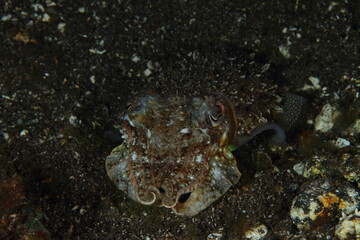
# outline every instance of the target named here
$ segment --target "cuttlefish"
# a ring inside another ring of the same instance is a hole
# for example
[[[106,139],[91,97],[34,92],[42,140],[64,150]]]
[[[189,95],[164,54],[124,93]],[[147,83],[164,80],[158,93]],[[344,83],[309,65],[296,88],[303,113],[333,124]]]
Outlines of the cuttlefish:
[[[236,137],[236,131],[237,123],[234,110],[231,104],[224,96],[217,94],[212,94],[205,97],[182,98],[178,97],[165,98],[157,95],[146,95],[136,98],[128,104],[121,118],[122,123],[120,131],[123,139],[122,144],[113,149],[111,153],[106,159],[106,169],[109,177],[116,185],[121,190],[134,200],[145,205],[161,206],[172,209],[178,215],[193,216],[197,214],[219,198],[233,185],[239,181],[241,174],[237,166],[233,151],[263,131],[273,128],[276,132],[271,141],[281,145],[285,140],[285,132],[278,124],[272,123],[266,124],[254,130],[248,137]]]

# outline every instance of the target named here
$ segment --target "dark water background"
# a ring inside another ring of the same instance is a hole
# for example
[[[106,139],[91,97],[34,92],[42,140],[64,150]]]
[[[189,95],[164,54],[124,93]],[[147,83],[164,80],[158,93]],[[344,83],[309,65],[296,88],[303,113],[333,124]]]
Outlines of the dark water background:
[[[359,1],[194,1],[55,1],[10,1],[0,2],[0,130],[3,136],[0,140],[0,201],[1,207],[0,239],[205,239],[208,235],[222,230],[223,239],[240,239],[248,228],[265,223],[269,232],[266,239],[285,239],[289,236],[300,234],[289,215],[292,199],[307,180],[293,171],[293,165],[301,161],[309,161],[320,152],[333,161],[346,153],[355,158],[359,138],[356,134],[351,137],[352,147],[336,150],[323,143],[346,135],[342,132],[359,117],[359,101],[358,97],[360,69],[360,8]],[[304,96],[309,102],[306,119],[315,120],[325,102],[339,106],[343,117],[332,133],[316,135],[311,124],[301,125],[289,140],[290,149],[269,151],[268,146],[258,150],[257,145],[266,145],[260,140],[236,153],[238,158],[251,159],[265,151],[272,158],[269,164],[260,157],[258,166],[246,160],[239,164],[245,171],[240,182],[218,201],[200,214],[192,218],[177,216],[166,209],[143,206],[130,200],[113,185],[106,175],[104,164],[105,158],[114,146],[102,137],[105,131],[113,130],[120,113],[125,109],[127,100],[139,93],[149,91],[167,95],[202,95],[220,88],[223,94],[231,95],[236,84],[228,82],[240,75],[275,84],[278,92],[291,92]],[[333,237],[334,222],[329,228],[309,232],[307,236]],[[325,171],[330,179],[343,179],[342,174],[330,169]],[[314,86],[308,77],[319,78],[320,87]],[[323,165],[338,167],[336,160]]]

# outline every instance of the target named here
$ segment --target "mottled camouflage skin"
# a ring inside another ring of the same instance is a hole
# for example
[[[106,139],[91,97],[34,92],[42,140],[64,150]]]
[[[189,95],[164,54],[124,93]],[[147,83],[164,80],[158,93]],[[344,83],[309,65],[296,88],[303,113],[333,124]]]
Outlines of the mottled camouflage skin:
[[[128,109],[122,117],[122,127],[120,131],[123,135],[124,141],[120,146],[116,147],[106,159],[106,167],[109,177],[116,183],[117,187],[123,191],[134,200],[146,205],[164,206],[168,208],[172,208],[174,212],[180,215],[192,216],[197,214],[223,195],[231,186],[237,183],[241,175],[237,168],[235,159],[228,147],[229,121],[225,108],[219,96],[199,98],[164,98],[152,95],[147,95],[134,100],[128,105]]]

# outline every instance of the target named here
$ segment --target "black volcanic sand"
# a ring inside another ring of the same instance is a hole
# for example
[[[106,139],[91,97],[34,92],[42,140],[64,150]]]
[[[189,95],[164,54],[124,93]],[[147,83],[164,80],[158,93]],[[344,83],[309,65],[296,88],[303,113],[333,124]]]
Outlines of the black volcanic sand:
[[[195,3],[191,1],[156,1],[144,3],[140,1],[45,1],[9,1],[0,4],[0,114],[0,181],[0,239],[206,239],[209,234],[222,232],[222,239],[240,239],[248,229],[261,224],[267,225],[268,233],[265,239],[285,239],[292,235],[300,235],[289,214],[292,201],[302,186],[313,179],[303,177],[292,170],[295,163],[310,161],[319,154],[326,155],[324,177],[336,180],[344,180],[343,171],[337,171],[337,160],[345,153],[355,158],[353,166],[357,166],[356,148],[359,144],[359,136],[345,131],[359,116],[360,36],[360,4],[356,1],[278,1],[202,1]],[[258,138],[234,153],[243,176],[225,195],[197,216],[191,218],[174,215],[169,209],[144,206],[131,200],[110,181],[105,170],[105,159],[116,143],[103,136],[105,132],[114,131],[120,115],[125,109],[128,100],[142,93],[150,92],[170,96],[201,96],[214,91],[227,95],[238,108],[244,109],[244,132],[252,129],[260,113],[269,121],[276,121],[262,108],[275,104],[276,97],[288,92],[303,96],[308,100],[307,115],[288,135],[288,144],[282,148],[268,146],[266,136]],[[326,102],[340,107],[341,117],[329,133],[317,133],[312,124]],[[318,229],[303,236],[336,239],[333,229],[337,220],[327,229]],[[338,149],[326,143],[341,136],[352,142],[350,146]],[[319,78],[319,87],[313,85],[308,77]],[[262,91],[275,94],[267,99],[263,98]],[[250,90],[252,83],[259,87],[259,92]],[[254,102],[246,103],[243,98],[247,98]]]

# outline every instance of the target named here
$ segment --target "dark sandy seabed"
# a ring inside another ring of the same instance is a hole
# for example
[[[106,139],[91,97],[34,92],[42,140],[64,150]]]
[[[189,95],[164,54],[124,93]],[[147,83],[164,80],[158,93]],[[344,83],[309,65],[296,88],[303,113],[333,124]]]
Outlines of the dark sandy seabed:
[[[0,132],[0,239],[351,239],[356,239],[360,234],[345,228],[348,234],[335,234],[345,216],[349,216],[359,228],[359,213],[354,209],[359,208],[359,149],[360,19],[360,1],[278,1],[171,1],[80,1],[23,1],[7,0],[0,3]],[[275,104],[275,98],[263,99],[262,91],[281,97],[287,92],[303,96],[309,102],[297,123],[288,132],[287,144],[282,147],[269,146],[266,133],[235,152],[242,178],[225,195],[195,217],[177,216],[168,209],[145,206],[131,200],[110,181],[105,170],[105,158],[116,145],[103,138],[104,132],[113,130],[129,99],[148,91],[169,96],[201,96],[217,91],[229,97],[237,109],[246,109],[239,113],[244,120],[241,129],[246,133],[259,123],[259,114],[268,121],[276,121],[262,110],[266,104]],[[321,196],[323,207],[315,211],[315,219],[297,217],[294,204],[294,213],[290,214],[294,197],[301,206]],[[354,211],[343,212],[340,205],[346,200]],[[322,193],[320,184],[326,181],[331,189]],[[310,189],[316,198],[305,200]],[[322,114],[323,105],[329,114]],[[352,196],[347,195],[352,188]]]

